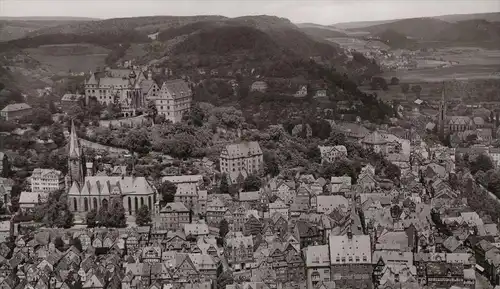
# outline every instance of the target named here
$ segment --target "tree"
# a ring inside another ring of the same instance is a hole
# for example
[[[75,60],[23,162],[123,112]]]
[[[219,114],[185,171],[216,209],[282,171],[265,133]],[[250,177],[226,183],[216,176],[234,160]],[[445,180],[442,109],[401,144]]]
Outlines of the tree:
[[[264,152],[264,158],[263,156],[264,162],[264,171],[266,175],[268,174],[274,177],[278,175],[280,171],[278,162],[277,157],[278,156],[274,153]]]
[[[65,246],[65,244],[61,237],[56,237],[54,241],[54,246],[60,251],[64,251],[63,249]]]
[[[174,202],[174,197],[177,190],[177,186],[173,183],[169,181],[162,182],[158,189],[159,194],[162,196],[162,204],[160,205],[164,206],[167,202],[168,203]]]
[[[311,162],[320,163],[321,161],[321,152],[318,146],[313,144],[312,146],[311,144],[307,151],[307,157]]]
[[[5,154],[3,155],[2,164],[2,177],[6,178],[10,177],[10,176],[12,172],[12,166],[8,157],[7,154]]]
[[[197,104],[193,106],[192,106],[191,110],[183,117],[191,124],[199,127],[203,126],[203,122],[205,117],[205,114],[201,107]]]
[[[256,191],[260,190],[261,185],[261,181],[259,177],[255,175],[250,175],[244,180],[243,185],[243,191],[248,192],[252,191]]]
[[[147,109],[147,114],[150,118],[154,120],[158,114],[157,108],[154,100],[152,100],[148,102]]]
[[[409,92],[410,88],[410,85],[408,83],[404,83],[402,84],[401,85],[401,90],[404,94],[405,93]]]
[[[58,147],[61,147],[65,145],[66,139],[64,135],[64,131],[63,126],[59,123],[55,123],[51,125],[50,130],[50,137]]]
[[[219,234],[220,238],[225,238],[227,234],[229,231],[229,224],[226,219],[222,219],[219,223]]]
[[[119,105],[118,105],[114,103],[108,103],[105,110],[105,115],[107,119],[113,119],[118,118],[121,113],[121,109],[120,109]]]
[[[392,85],[398,85],[399,83],[399,79],[396,77],[392,77],[390,83]]]
[[[0,215],[2,215],[6,213],[6,209],[4,205],[6,205],[2,202],[4,201],[0,198]]]
[[[48,110],[53,114],[57,113],[57,109],[55,105],[53,100],[49,99],[48,102]]]
[[[136,213],[136,224],[139,226],[145,226],[150,224],[152,220],[151,217],[149,209],[146,205],[143,205]]]
[[[124,143],[124,146],[131,151],[135,153],[144,154],[148,154],[151,149],[151,143],[150,143],[147,130],[144,128],[134,128],[127,133]]]
[[[493,162],[492,161],[488,156],[484,154],[479,154],[474,161],[470,162],[470,169],[472,174],[474,174],[479,171],[487,172],[488,171],[494,168]]]
[[[87,227],[91,228],[96,227],[97,223],[97,212],[95,208],[94,208],[89,212],[87,213],[86,217],[86,221]]]
[[[74,218],[72,213],[69,209],[68,201],[67,196],[63,190],[57,190],[49,194],[48,200],[44,203],[38,204],[35,208],[35,220],[39,222],[43,222],[47,227],[70,228],[73,224]]]
[[[118,197],[112,199],[109,211],[110,218],[109,219],[108,227],[122,228],[126,227],[126,219],[125,210],[123,206],[122,199]]]
[[[372,90],[376,90],[381,89],[386,90],[388,89],[388,85],[386,80],[382,77],[372,77],[372,79],[370,83]]]
[[[19,121],[21,123],[27,123],[32,124],[32,127],[36,130],[43,126],[47,126],[52,124],[53,123],[52,114],[47,109],[39,108],[34,108],[31,114],[23,116]]]
[[[345,145],[346,143],[346,138],[345,134],[336,131],[332,131],[328,140],[328,142],[327,144],[332,146],[341,145]]]
[[[229,194],[229,187],[227,174],[223,173],[221,177],[220,185],[219,189],[221,194]]]
[[[79,105],[73,105],[68,109],[67,114],[69,116],[69,120],[74,120],[77,125],[81,124],[84,121],[85,117],[85,112],[81,106]]]
[[[414,85],[411,87],[411,91],[415,93],[417,96],[418,97],[419,97],[422,90],[422,87],[419,85]]]
[[[72,238],[70,242],[70,245],[73,246],[81,252],[83,251],[81,240],[78,238]]]

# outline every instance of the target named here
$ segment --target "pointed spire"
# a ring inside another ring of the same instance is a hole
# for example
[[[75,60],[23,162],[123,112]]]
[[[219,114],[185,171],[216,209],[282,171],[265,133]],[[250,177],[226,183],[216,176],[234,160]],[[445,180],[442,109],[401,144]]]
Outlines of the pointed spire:
[[[74,121],[72,119],[71,123],[71,127],[69,143],[69,158],[80,158],[81,156],[81,152],[78,140],[78,136],[76,134],[76,130],[74,125]]]
[[[441,101],[444,102],[446,101],[446,91],[445,82],[443,82],[442,94],[442,98]]]
[[[96,81],[95,75],[91,70],[90,73],[90,77],[88,81],[87,80],[87,84],[92,85],[97,85],[97,79]]]

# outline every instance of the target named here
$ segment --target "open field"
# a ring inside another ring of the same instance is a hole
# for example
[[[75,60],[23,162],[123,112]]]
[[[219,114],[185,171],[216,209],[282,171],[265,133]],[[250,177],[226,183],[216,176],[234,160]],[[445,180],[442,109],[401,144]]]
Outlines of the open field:
[[[131,44],[129,50],[128,48],[123,59],[129,60],[132,59],[140,59],[146,55],[147,53],[146,48],[147,44]]]
[[[443,49],[439,50],[435,53],[436,57],[443,58],[444,61],[450,61],[457,62],[456,66],[457,65],[500,65],[500,50],[491,50],[479,48],[470,47],[466,48],[458,47],[447,49]]]
[[[38,61],[53,73],[68,72],[87,72],[90,70],[95,70],[96,67],[101,67],[105,66],[105,60],[110,50],[101,47],[89,44],[69,44],[65,45],[47,45],[36,48],[24,49],[31,57]]]
[[[395,76],[406,82],[419,82],[423,81],[428,82],[439,82],[456,79],[460,80],[473,79],[500,79],[499,66],[497,65],[462,65],[460,66],[456,66],[440,68],[419,69],[404,71],[404,70],[385,72],[382,76],[388,79]]]
[[[329,38],[328,40],[333,42],[339,44],[341,47],[346,48],[354,49],[360,52],[364,52],[369,51],[372,49],[376,49],[389,50],[389,47],[385,44],[379,41],[373,40],[368,41],[360,39],[347,37],[337,37],[335,38]]]

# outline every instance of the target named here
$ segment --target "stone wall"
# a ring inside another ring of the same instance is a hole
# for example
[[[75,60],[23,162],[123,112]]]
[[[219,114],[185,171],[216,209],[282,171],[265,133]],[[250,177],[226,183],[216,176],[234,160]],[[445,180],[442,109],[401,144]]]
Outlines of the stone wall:
[[[141,116],[132,117],[119,119],[109,120],[100,120],[99,122],[99,126],[104,127],[111,127],[134,127],[149,126],[152,124],[151,120],[146,117],[145,115],[141,115]]]
[[[120,148],[108,146],[93,142],[80,138],[79,140],[82,147],[87,148],[88,148],[100,151],[105,151],[109,153],[124,154],[128,154],[129,152],[128,150]]]

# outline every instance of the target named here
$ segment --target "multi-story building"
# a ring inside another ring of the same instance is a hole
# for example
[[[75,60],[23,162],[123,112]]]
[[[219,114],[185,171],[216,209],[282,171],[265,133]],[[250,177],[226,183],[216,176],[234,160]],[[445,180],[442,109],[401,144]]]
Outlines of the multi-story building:
[[[334,163],[337,159],[347,157],[347,149],[346,147],[342,145],[337,145],[339,146],[318,146],[319,149],[321,154],[321,162],[324,163]]]
[[[88,98],[95,98],[103,105],[114,104],[119,105],[124,116],[126,117],[135,115],[138,110],[146,107],[146,100],[140,84],[146,77],[143,72],[126,69],[110,69],[102,73],[102,77],[96,77],[96,74],[90,72],[90,78],[85,81],[85,96]]]
[[[247,217],[246,218],[244,225],[243,232],[247,235],[256,235],[261,234],[263,226],[261,221],[255,216],[251,215]]]
[[[335,236],[331,235],[329,238],[330,260],[331,265],[332,279],[337,285],[342,287],[363,288],[373,288],[372,277],[373,269],[370,235],[353,235],[349,230],[347,235]]]
[[[63,112],[69,112],[72,107],[77,106],[81,106],[85,104],[85,96],[86,95],[66,93],[61,99],[61,108]]]
[[[240,232],[230,232],[225,237],[224,250],[228,263],[236,270],[245,269],[245,265],[254,262],[253,247],[253,240],[252,236],[245,236]]]
[[[190,212],[183,203],[175,202],[171,203],[167,203],[160,211],[160,218],[161,222],[155,222],[155,226],[159,229],[174,230],[182,229],[184,224],[190,223]]]
[[[226,210],[224,215],[224,219],[228,222],[230,231],[238,232],[239,231],[243,231],[245,227],[245,223],[247,219],[246,214],[247,210],[242,206],[240,206],[232,210]]]
[[[272,216],[276,213],[278,213],[282,215],[287,219],[289,218],[289,209],[287,205],[282,201],[280,200],[276,200],[275,202],[271,203],[268,205],[269,215]]]
[[[174,123],[180,122],[184,114],[190,111],[192,99],[192,92],[187,82],[181,79],[174,80],[168,80],[162,84],[159,93],[155,95],[153,94],[149,95],[147,100],[155,103],[158,115],[163,115],[168,120]]]
[[[200,175],[182,175],[180,176],[167,176],[162,178],[162,182],[168,181],[176,185],[177,187],[176,193],[174,197],[174,201],[183,203],[188,209],[195,211],[200,214],[205,214],[206,212],[207,191],[199,189],[203,183],[203,177]]]
[[[445,262],[429,262],[425,264],[425,268],[423,273],[421,268],[417,268],[417,272],[420,276],[424,273],[425,279],[425,284],[420,283],[422,286],[426,285],[432,288],[449,288],[453,286],[464,287],[464,268],[462,264],[453,264]]]
[[[47,169],[37,168],[33,170],[31,178],[31,188],[32,192],[47,192],[56,191],[60,189],[64,189],[65,186],[64,177],[61,171],[56,170],[52,169]]]
[[[331,266],[330,262],[329,247],[328,245],[319,245],[315,246],[309,246],[305,249],[306,263],[306,271],[307,289],[316,288],[316,285],[321,282],[330,282],[331,278],[330,268]]]
[[[0,115],[4,120],[9,121],[22,118],[23,116],[31,114],[32,110],[32,109],[28,104],[24,103],[16,103],[14,104],[10,104],[5,107],[0,111]]]
[[[220,199],[216,198],[212,199],[207,205],[206,218],[207,223],[213,225],[218,225],[222,219],[224,219],[225,214],[227,210],[228,209]]]
[[[220,169],[222,173],[225,173],[230,176],[231,180],[240,175],[243,171],[245,175],[256,173],[260,171],[263,167],[263,154],[258,142],[240,142],[242,143],[227,145],[222,151],[220,157]]]

